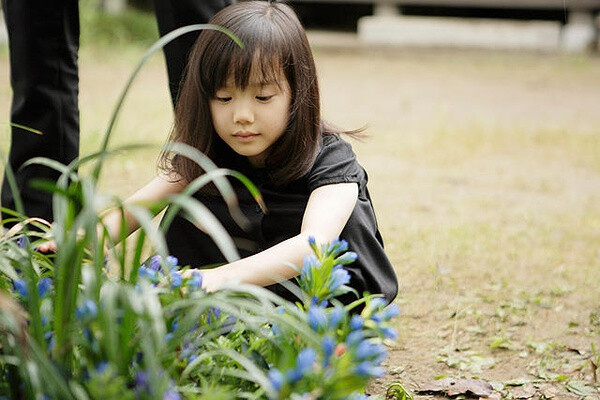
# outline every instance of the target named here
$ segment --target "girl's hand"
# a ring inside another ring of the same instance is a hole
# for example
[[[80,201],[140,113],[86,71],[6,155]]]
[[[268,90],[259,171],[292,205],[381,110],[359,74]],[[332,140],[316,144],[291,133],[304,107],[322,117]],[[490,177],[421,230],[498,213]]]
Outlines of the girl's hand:
[[[48,241],[38,245],[35,249],[40,252],[45,254],[48,253],[55,253],[57,250],[57,243],[53,240],[48,240]]]
[[[200,270],[196,269],[189,269],[181,273],[183,279],[191,278],[194,271],[200,271],[202,276],[202,288],[207,292],[213,292],[217,290],[221,287],[224,282],[220,277],[220,275],[218,272],[218,268],[213,269],[204,269]]]

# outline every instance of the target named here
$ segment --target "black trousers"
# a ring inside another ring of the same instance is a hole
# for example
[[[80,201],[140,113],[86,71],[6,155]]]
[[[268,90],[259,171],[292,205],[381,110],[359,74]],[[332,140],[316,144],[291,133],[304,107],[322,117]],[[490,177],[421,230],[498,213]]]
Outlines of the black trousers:
[[[188,25],[205,23],[218,11],[228,5],[233,4],[235,0],[154,0],[156,17],[160,35],[163,36],[173,30]],[[194,31],[179,37],[169,44],[165,46],[164,51],[166,60],[169,79],[169,88],[174,105],[178,99],[179,88],[189,53],[200,31]]]
[[[51,194],[30,188],[31,179],[57,180],[58,174],[54,170],[39,166],[29,166],[20,170],[21,164],[33,157],[42,156],[67,164],[78,157],[79,147],[78,69],[79,27],[78,0],[2,0],[9,40],[11,83],[13,94],[10,119],[12,123],[42,132],[34,133],[29,130],[12,126],[9,163],[16,176],[17,184],[24,206],[26,215],[52,220]],[[233,2],[233,0],[155,0],[156,16],[161,36],[181,26],[198,23],[206,23],[214,13]],[[170,90],[174,103],[177,98],[181,78],[189,51],[199,33],[192,33],[180,38],[165,48]],[[16,205],[14,197],[5,175],[3,181],[1,195],[1,206],[14,210]]]
[[[33,189],[29,184],[31,179],[57,180],[58,173],[49,168],[33,165],[20,170],[21,165],[31,157],[44,156],[67,165],[78,156],[79,140],[78,77],[79,21],[77,0],[3,0],[2,4],[8,32],[10,59],[10,78],[13,94],[10,117],[11,122],[39,131],[35,133],[15,126],[11,127],[11,143],[8,162],[16,175],[18,190],[23,201],[26,215],[52,220],[51,194]],[[16,205],[5,175],[2,186],[1,201],[2,206],[14,210]]]

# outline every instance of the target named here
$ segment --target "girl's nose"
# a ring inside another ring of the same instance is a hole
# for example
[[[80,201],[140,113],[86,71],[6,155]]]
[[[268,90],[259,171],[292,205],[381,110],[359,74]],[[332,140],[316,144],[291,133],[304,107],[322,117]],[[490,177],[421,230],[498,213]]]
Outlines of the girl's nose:
[[[235,108],[234,113],[234,123],[243,124],[248,124],[254,122],[254,114],[250,106],[245,102],[239,102]]]

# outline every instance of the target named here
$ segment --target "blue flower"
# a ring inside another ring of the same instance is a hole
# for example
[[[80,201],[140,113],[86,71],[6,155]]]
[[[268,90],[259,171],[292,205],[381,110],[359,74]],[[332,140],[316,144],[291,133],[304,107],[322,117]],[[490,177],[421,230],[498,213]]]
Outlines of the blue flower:
[[[391,319],[397,316],[401,313],[401,311],[398,305],[394,303],[390,305],[383,311],[383,315],[386,321]]]
[[[274,368],[268,371],[268,378],[275,390],[279,392],[284,384],[285,384],[285,377],[278,369]]]
[[[274,324],[271,325],[271,329],[273,333],[274,336],[281,336],[282,333],[278,325],[274,323]]]
[[[144,371],[138,371],[135,376],[135,388],[139,391],[144,392],[149,394],[150,392],[149,380],[148,373]]]
[[[157,282],[158,275],[156,270],[149,268],[151,267],[146,267],[142,265],[139,269],[138,271],[139,275],[140,278],[144,278],[154,283]]]
[[[341,240],[339,243],[338,251],[341,252],[347,251],[348,249],[348,242],[344,240]]]
[[[309,323],[313,330],[318,331],[316,330],[327,329],[328,323],[328,319],[324,308],[320,306],[311,306],[308,311],[308,319]]]
[[[316,361],[316,357],[317,355],[314,349],[310,348],[305,348],[300,351],[297,356],[296,361],[296,366],[294,369],[287,371],[286,376],[287,380],[292,383],[296,382],[303,378],[313,367]]]
[[[19,236],[17,240],[17,245],[21,248],[23,249],[24,248],[27,246],[29,241],[28,240],[26,236]]]
[[[344,285],[350,282],[350,276],[347,270],[343,269],[340,265],[336,265],[332,270],[331,275],[328,281],[328,285],[331,292],[333,292],[343,285]]]
[[[75,315],[78,320],[81,320],[88,317],[92,318],[96,317],[98,311],[96,303],[90,299],[86,299],[83,305],[76,308]]]
[[[336,345],[336,342],[334,338],[330,336],[325,336],[321,341],[321,345],[323,352],[326,357],[330,357],[332,355]]]
[[[391,339],[395,339],[398,337],[398,333],[397,330],[391,327],[384,327],[380,328],[383,335],[387,338]]]
[[[105,361],[103,361],[99,363],[98,364],[96,367],[96,373],[101,374],[103,374],[107,369],[109,364]]]
[[[50,338],[50,339],[47,345],[47,350],[48,352],[52,352],[55,344],[55,338],[52,334]]]
[[[15,279],[13,283],[15,288],[20,295],[24,298],[27,298],[28,294],[27,286],[27,282],[25,280],[21,279]]]
[[[182,278],[180,273],[174,272],[171,275],[171,288],[174,289],[179,288],[182,284]]]
[[[172,388],[170,388],[165,392],[163,396],[163,400],[181,400],[181,398],[182,398],[180,394]]]
[[[153,255],[155,256],[152,256],[148,264],[148,269],[154,271],[162,271],[162,266],[161,264],[162,260],[161,256],[157,255]]]
[[[337,306],[332,309],[330,309],[329,324],[329,330],[337,328],[340,323],[346,314],[346,313],[343,307],[342,307]]]
[[[364,360],[368,359],[375,360],[375,362],[381,362],[387,356],[387,352],[384,346],[378,343],[373,343],[367,340],[364,340],[358,344],[355,354],[355,358],[358,360]]]
[[[315,305],[325,308],[327,307],[329,303],[328,300],[324,300],[320,302],[318,296],[312,296],[311,299],[310,304],[314,306]]]
[[[194,270],[190,279],[187,284],[190,287],[195,290],[199,290],[202,286],[202,282],[203,280],[202,275],[200,271]]]
[[[354,314],[351,319],[350,324],[350,326],[351,330],[356,331],[362,329],[364,325],[364,319],[359,315]]]
[[[38,283],[38,287],[37,285],[39,295],[40,297],[44,297],[50,290],[52,285],[52,279],[48,277],[43,277]]]
[[[197,355],[196,354],[192,354],[188,359],[188,363],[190,363],[194,361],[197,357]]]
[[[365,311],[369,311],[372,312],[376,310],[378,310],[384,307],[385,307],[386,303],[385,299],[381,298],[382,297],[378,297],[370,300],[367,307]]]
[[[350,332],[346,338],[346,343],[350,346],[354,346],[356,345],[364,339],[364,332],[361,330],[357,331],[354,331]]]
[[[371,315],[371,320],[372,320],[377,323],[381,323],[385,321],[384,320],[383,316],[381,312],[377,312],[379,313],[373,313],[375,314]]]
[[[230,332],[234,327],[237,321],[237,318],[233,315],[229,315],[225,320],[222,325],[221,328],[224,332]]]
[[[347,250],[348,249],[348,245],[347,241],[336,238],[331,243],[328,248],[328,253],[331,254],[336,255],[341,253]]]
[[[319,261],[314,254],[311,254],[306,256],[303,260],[303,265],[301,271],[301,280],[308,282],[312,281],[313,273],[313,269],[317,268],[319,264]]]
[[[372,320],[379,323],[388,321],[393,318],[400,314],[400,310],[397,304],[391,304],[391,305],[381,311],[374,313],[371,317]]]
[[[165,262],[167,266],[168,266],[170,270],[178,269],[178,266],[179,262],[177,257],[173,256],[167,256]]]
[[[314,362],[315,364],[317,354],[314,349],[309,347],[301,350],[298,354],[296,362],[296,367],[303,375],[313,368]]]
[[[219,308],[213,307],[208,311],[208,315],[207,322],[210,323],[214,322],[215,321],[219,318],[221,314],[221,310]]]
[[[346,252],[340,256],[335,259],[334,263],[337,264],[341,264],[343,265],[353,263],[358,257],[357,253],[353,252]]]
[[[384,375],[385,371],[381,366],[376,365],[372,362],[368,361],[364,361],[359,363],[355,370],[357,375],[361,376],[372,377],[380,377]]]
[[[329,365],[329,360],[335,350],[336,342],[334,338],[330,336],[325,336],[321,341],[321,348],[323,352],[324,357],[323,358],[323,366],[326,367]]]
[[[285,375],[285,379],[291,383],[294,383],[302,379],[303,375],[298,370],[294,368],[295,369],[288,370]]]

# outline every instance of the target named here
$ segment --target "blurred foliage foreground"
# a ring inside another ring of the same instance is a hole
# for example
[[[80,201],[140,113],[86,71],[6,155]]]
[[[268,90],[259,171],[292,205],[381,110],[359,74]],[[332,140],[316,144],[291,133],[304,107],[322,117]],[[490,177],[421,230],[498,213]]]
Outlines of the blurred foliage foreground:
[[[16,211],[2,210],[12,215],[13,228],[0,233],[0,397],[16,399],[339,399],[365,398],[364,389],[370,379],[385,373],[381,365],[387,354],[384,343],[397,335],[390,320],[400,312],[395,305],[385,308],[384,299],[366,294],[345,307],[334,298],[348,291],[349,276],[343,265],[354,261],[357,255],[348,251],[344,240],[322,245],[311,242],[314,254],[308,256],[299,272],[298,285],[289,284],[301,301],[290,303],[262,288],[236,283],[210,294],[203,290],[201,271],[183,279],[178,261],[168,255],[163,233],[174,213],[180,211],[203,226],[231,261],[237,257],[235,247],[218,222],[190,194],[206,183],[214,182],[236,216],[236,201],[226,176],[242,180],[260,202],[260,195],[246,178],[234,172],[219,169],[195,149],[173,144],[170,151],[196,160],[207,173],[191,183],[187,191],[157,204],[135,205],[102,195],[95,189],[104,159],[119,150],[108,151],[108,139],[128,85],[108,127],[101,151],[65,166],[44,158],[29,160],[58,170],[63,174],[57,183],[37,182],[39,188],[53,192],[54,223],[24,216],[22,204],[16,198]],[[141,224],[141,232],[133,244],[125,241],[118,245],[112,243],[100,215],[109,208],[132,214]],[[56,254],[46,255],[35,250],[49,236],[57,242]],[[159,228],[152,221],[154,211],[170,206]],[[86,163],[96,163],[90,176],[79,176],[73,172]],[[144,262],[141,255],[148,244],[157,254]],[[6,174],[14,193],[19,193],[9,167]],[[152,47],[144,60],[165,43],[166,39]]]

